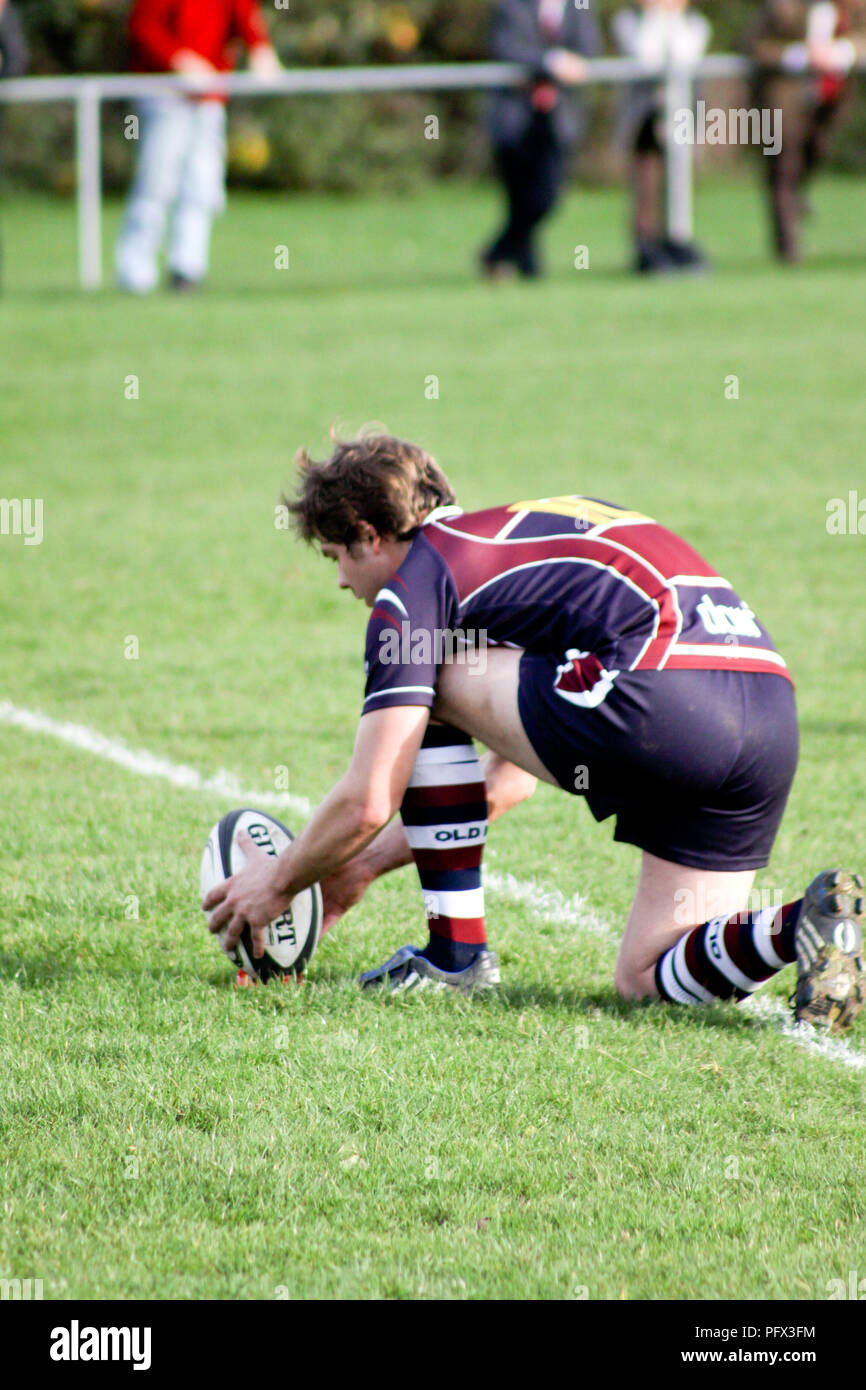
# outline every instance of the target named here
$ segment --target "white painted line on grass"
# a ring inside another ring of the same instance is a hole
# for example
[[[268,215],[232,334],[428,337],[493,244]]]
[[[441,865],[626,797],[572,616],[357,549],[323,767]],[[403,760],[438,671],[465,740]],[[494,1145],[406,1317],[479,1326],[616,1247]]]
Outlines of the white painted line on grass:
[[[576,927],[615,942],[619,936],[608,923],[602,920],[584,897],[578,893],[568,898],[560,890],[543,888],[534,881],[519,880],[513,876],[483,867],[484,886],[491,891],[527,907],[531,915],[538,920],[560,925]]]
[[[756,994],[739,1006],[759,1018],[773,1024],[786,1037],[813,1054],[856,1070],[866,1069],[866,1055],[859,1052],[843,1039],[818,1033],[809,1023],[795,1021],[790,1010],[776,1000]]]
[[[207,779],[192,768],[110,738],[86,726],[56,720],[44,714],[0,700],[0,723],[59,739],[79,750],[104,759],[138,775],[163,780],[178,788],[208,794],[237,803],[283,807],[305,817],[312,811],[310,800],[286,792],[246,790],[235,775],[222,770]],[[493,893],[526,907],[535,919],[580,929],[615,942],[620,934],[594,911],[580,893],[567,898],[562,892],[492,870],[484,870],[484,885]],[[820,1034],[809,1025],[795,1023],[789,1011],[776,1001],[756,994],[741,1005],[758,1023],[775,1026],[782,1035],[810,1053],[854,1070],[866,1070],[866,1056],[843,1040]]]
[[[32,732],[56,738],[82,751],[106,760],[140,776],[163,780],[179,788],[234,801],[289,809],[302,816],[309,816],[313,807],[308,799],[295,796],[287,792],[246,790],[234,775],[221,770],[209,778],[204,778],[194,769],[140,749],[131,748],[121,740],[110,738],[86,726],[56,720],[39,712],[18,707],[7,700],[0,703],[0,722]]]

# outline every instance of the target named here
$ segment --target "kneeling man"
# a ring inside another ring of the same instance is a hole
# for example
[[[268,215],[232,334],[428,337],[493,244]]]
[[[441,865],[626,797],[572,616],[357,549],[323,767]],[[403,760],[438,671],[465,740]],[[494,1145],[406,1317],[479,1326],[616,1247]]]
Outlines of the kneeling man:
[[[497,984],[499,969],[486,937],[481,865],[489,823],[531,795],[539,779],[584,798],[597,821],[616,816],[615,839],[636,845],[643,860],[616,967],[615,988],[626,998],[656,997],[686,1006],[748,996],[773,974],[797,962],[796,1018],[836,1030],[847,1026],[866,1002],[866,974],[862,957],[863,881],[855,874],[826,869],[800,897],[780,907],[746,910],[754,875],[769,859],[796,769],[798,732],[793,686],[785,663],[759,619],[732,587],[684,540],[638,512],[576,494],[525,500],[464,514],[442,469],[420,447],[380,434],[338,444],[325,464],[301,455],[301,492],[288,505],[301,535],[338,566],[338,583],[371,607],[366,644],[366,693],[351,764],[294,843],[276,861],[247,842],[248,863],[205,899],[214,932],[227,924],[230,947],[248,922],[260,952],[264,929],[305,886],[322,882],[328,928],[385,872],[415,862],[427,910],[430,938],[423,950],[409,945],[360,979],[364,988],[410,988],[431,983],[466,990]],[[712,920],[682,922],[682,902],[714,905]],[[490,750],[479,761],[473,738]]]

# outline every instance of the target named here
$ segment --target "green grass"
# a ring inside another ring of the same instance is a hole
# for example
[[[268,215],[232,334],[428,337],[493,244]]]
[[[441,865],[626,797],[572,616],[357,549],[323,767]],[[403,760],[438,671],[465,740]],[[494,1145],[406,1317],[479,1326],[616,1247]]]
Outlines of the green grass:
[[[757,189],[719,184],[700,191],[700,232],[718,266],[706,281],[643,284],[625,274],[624,206],[614,192],[571,196],[549,229],[546,282],[493,288],[474,280],[472,255],[495,215],[492,191],[456,189],[391,201],[235,198],[215,237],[213,279],[199,299],[135,301],[74,291],[74,210],[37,199],[4,202],[0,495],[44,498],[44,544],[0,537],[1,698],[94,728],[209,774],[226,767],[250,786],[273,786],[275,766],[289,765],[292,792],[318,800],[347,764],[362,691],[363,610],[335,589],[333,572],[273,527],[273,508],[300,444],[322,454],[332,420],[348,430],[374,418],[433,449],[469,506],[572,490],[625,502],[680,530],[734,581],[769,626],[797,678],[804,748],[789,811],[761,885],[795,894],[822,865],[864,861],[864,537],[827,535],[826,501],[864,486],[863,297],[866,286],[866,188],[840,180],[819,186],[807,264],[792,273],[770,264]],[[354,991],[353,976],[424,930],[412,871],[384,880],[320,948],[303,988],[237,991],[197,912],[198,859],[209,828],[228,804],[148,779],[0,722],[6,788],[0,813],[0,1276],[43,1278],[46,1297],[270,1298],[283,1288],[293,1297],[600,1298],[823,1298],[828,1280],[866,1269],[862,1143],[866,1074],[813,1055],[733,1006],[702,1012],[623,1004],[612,989],[615,938],[630,902],[638,859],[576,801],[545,788],[492,831],[489,866],[583,898],[611,932],[563,926],[496,892],[487,913],[506,982],[497,998],[372,1001]],[[590,246],[591,270],[572,269],[575,245]],[[291,270],[273,270],[274,246],[290,246]],[[783,975],[767,992],[783,1000],[792,983]],[[127,636],[138,636],[139,660],[123,658]],[[127,376],[139,377],[139,400],[124,398]],[[728,376],[739,377],[739,400],[724,398]],[[439,400],[425,399],[428,376],[439,377]]]

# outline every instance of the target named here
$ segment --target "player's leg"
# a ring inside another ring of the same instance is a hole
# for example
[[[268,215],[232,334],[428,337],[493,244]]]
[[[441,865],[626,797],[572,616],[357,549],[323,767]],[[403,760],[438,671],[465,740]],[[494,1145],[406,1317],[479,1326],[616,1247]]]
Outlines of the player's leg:
[[[425,948],[406,946],[381,967],[360,977],[363,986],[413,987],[431,981],[467,988],[483,987],[499,980],[495,956],[487,948],[481,866],[488,825],[487,791],[483,771],[471,738],[476,737],[509,763],[553,783],[554,779],[538,759],[523,728],[518,709],[520,651],[502,648],[484,649],[484,666],[449,663],[441,668],[436,705],[401,808],[401,819],[418,872],[431,936]],[[525,789],[512,790],[514,800],[521,799]]]
[[[616,967],[616,987],[623,996],[634,999],[659,997],[680,1004],[706,1003],[716,999],[743,998],[796,959],[796,936],[803,900],[753,907],[750,897],[755,870],[768,862],[796,769],[798,749],[796,706],[791,682],[777,676],[729,671],[680,671],[649,677],[633,685],[638,711],[625,721],[628,764],[632,767],[633,793],[617,797],[617,838],[636,845],[643,853],[640,876]],[[614,698],[609,713],[618,714]]]
[[[633,210],[632,224],[635,247],[635,269],[640,273],[655,273],[669,268],[663,249],[664,156],[655,131],[659,114],[654,110],[646,115],[634,138],[631,167]]]
[[[690,1005],[748,997],[772,976],[796,962],[798,966],[795,1012],[798,1019],[836,1030],[847,1027],[866,1003],[866,970],[862,956],[862,928],[866,910],[862,878],[836,870],[820,873],[801,898],[780,906],[747,907],[753,871],[724,873],[701,871],[660,860],[644,852],[639,882],[616,966],[616,988],[625,999],[660,998],[672,1003]],[[709,919],[684,931],[682,922],[687,915],[697,920],[709,913]]]
[[[800,228],[800,200],[799,191],[803,173],[806,116],[800,91],[795,96],[789,95],[786,88],[786,100],[769,103],[771,109],[780,109],[782,113],[782,147],[775,156],[763,157],[761,161],[769,189],[774,243],[779,258],[792,264],[801,259]]]
[[[499,981],[496,958],[487,948],[481,866],[488,825],[488,812],[484,774],[471,737],[450,725],[430,721],[401,806],[401,821],[419,877],[430,937],[426,947],[405,946],[380,967],[361,976],[362,987],[414,988],[436,982],[464,989],[487,987]]]
[[[781,970],[796,963],[795,1015],[799,1020],[836,1030],[849,1025],[866,1003],[866,969],[862,954],[866,901],[861,877],[834,869],[818,874],[802,897],[790,902],[746,909],[751,873],[708,873],[664,862],[645,853],[638,887],[616,969],[616,988],[625,999],[662,998],[671,1004],[711,1004],[718,999],[746,999]],[[684,905],[713,902],[711,917],[699,926],[683,931]]]
[[[196,104],[192,135],[181,179],[178,197],[173,216],[168,255],[168,266],[176,287],[197,284],[203,280],[208,270],[210,242],[213,219],[225,207],[226,116],[224,103],[214,101],[203,101]]]
[[[120,287],[135,293],[148,293],[157,287],[159,275],[158,258],[169,208],[176,198],[190,137],[193,112],[192,103],[182,98],[162,97],[143,101],[141,105],[138,166],[119,234],[115,255],[117,280]]]
[[[564,170],[564,152],[558,140],[551,121],[547,116],[537,116],[533,133],[532,152],[524,198],[522,224],[522,250],[518,265],[522,274],[531,277],[539,274],[541,269],[537,247],[537,232],[540,225],[551,213],[558,203]]]
[[[520,225],[526,175],[525,141],[498,145],[495,154],[497,169],[502,185],[506,203],[506,212],[504,225],[493,241],[482,254],[482,264],[488,273],[495,273],[498,267],[516,267],[520,257],[523,233]]]
[[[842,96],[816,102],[809,114],[805,125],[799,201],[801,215],[810,210],[808,203],[808,186],[818,169],[826,160],[834,133],[847,102],[846,97]]]
[[[716,917],[733,915],[746,908],[755,874],[754,870],[716,872],[673,864],[644,851],[636,890],[616,964],[615,981],[618,992],[625,997],[635,999],[658,996],[655,978],[656,967],[660,958],[701,922]]]

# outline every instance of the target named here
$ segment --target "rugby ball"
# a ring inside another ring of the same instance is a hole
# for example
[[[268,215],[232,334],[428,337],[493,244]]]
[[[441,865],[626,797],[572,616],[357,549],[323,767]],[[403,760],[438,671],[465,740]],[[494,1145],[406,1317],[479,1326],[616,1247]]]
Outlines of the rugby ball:
[[[317,884],[297,894],[287,911],[267,926],[264,957],[254,959],[251,929],[246,925],[235,949],[225,952],[251,980],[265,982],[274,978],[281,979],[290,974],[302,974],[318,943],[323,915],[321,890]],[[239,831],[245,830],[257,845],[273,856],[279,855],[294,838],[289,829],[268,814],[251,809],[240,809],[228,813],[210,832],[201,863],[200,882],[202,898],[216,885],[239,871],[247,859],[238,842]],[[225,927],[216,936],[224,951]]]

